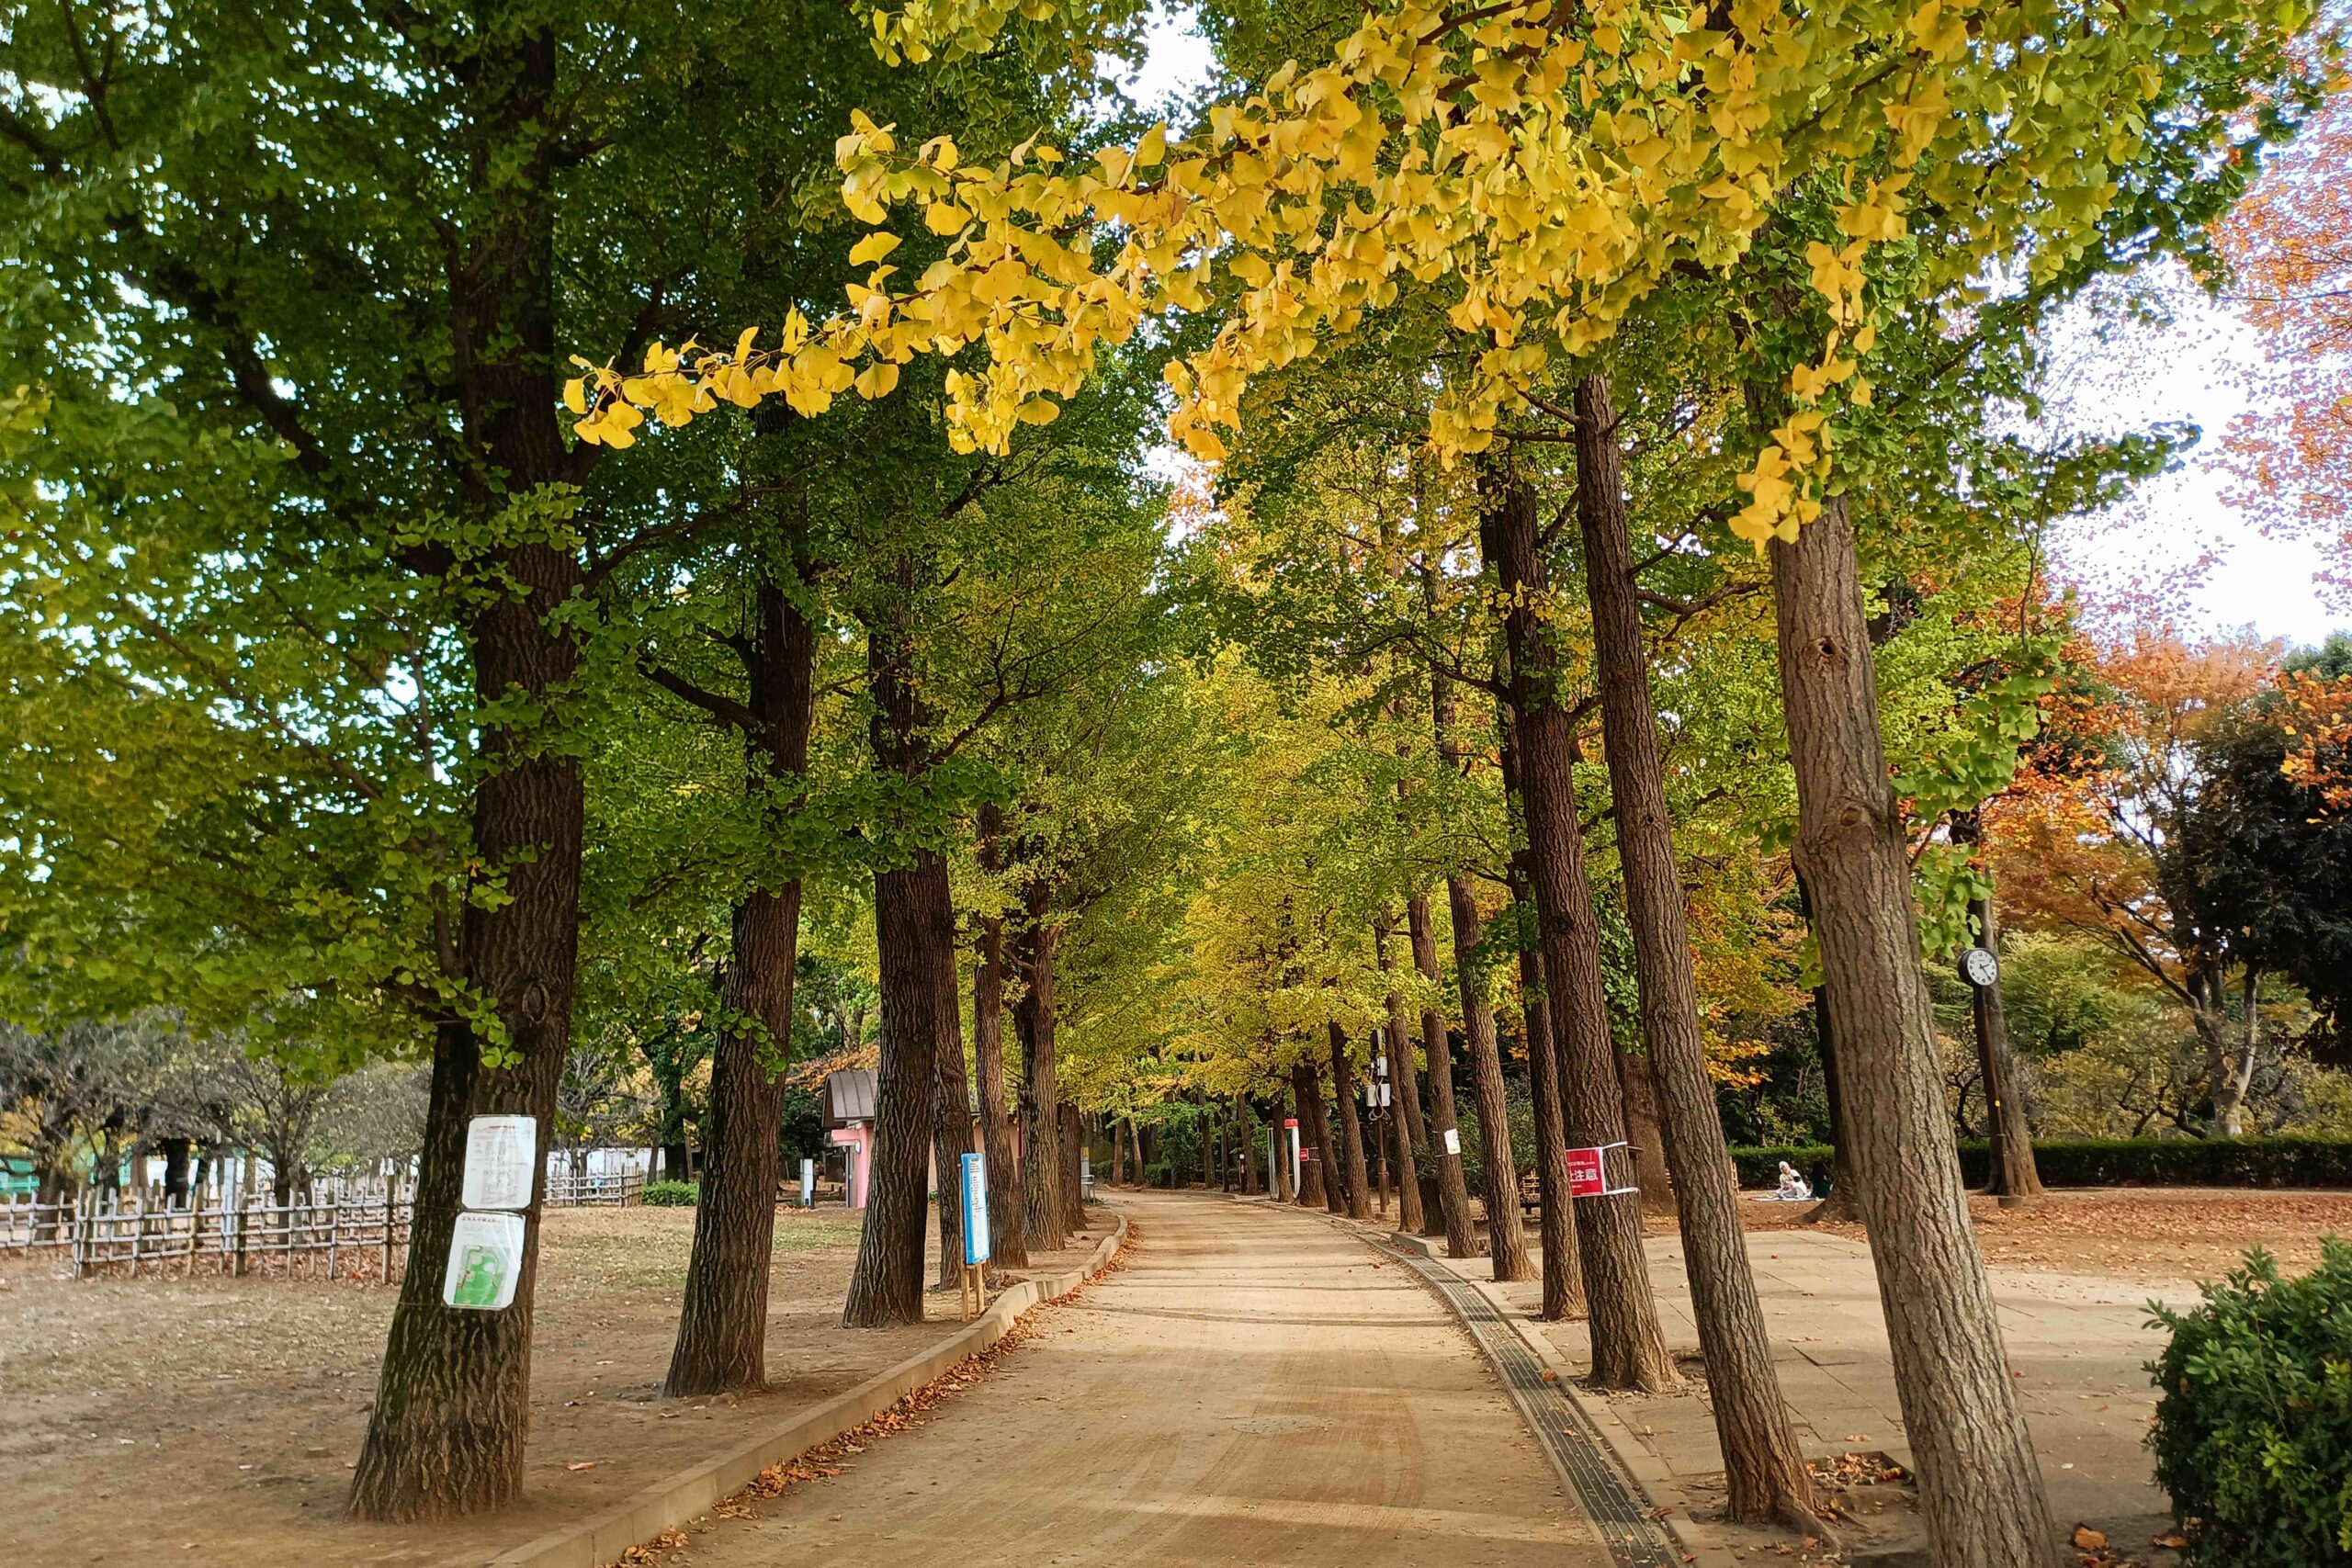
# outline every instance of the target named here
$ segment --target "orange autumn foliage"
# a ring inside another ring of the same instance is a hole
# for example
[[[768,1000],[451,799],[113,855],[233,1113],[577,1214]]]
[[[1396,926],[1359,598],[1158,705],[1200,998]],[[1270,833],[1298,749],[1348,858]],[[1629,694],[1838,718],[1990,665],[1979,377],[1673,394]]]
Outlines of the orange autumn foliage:
[[[2299,784],[2318,793],[2329,811],[2352,811],[2352,676],[2325,679],[2312,671],[2286,674],[2279,682],[2277,721],[2290,739],[2282,771]]]
[[[1996,879],[2007,917],[2019,925],[2068,929],[2096,937],[2159,986],[2188,1001],[2188,969],[2210,955],[2165,894],[2160,850],[2168,829],[2188,808],[2198,780],[2191,753],[2210,727],[2267,685],[2279,651],[2275,645],[2237,639],[2191,646],[2168,629],[2143,629],[2128,646],[2099,651],[2096,662],[2098,690],[2056,699],[2059,710],[2045,716],[2070,744],[2028,759],[2012,788],[1984,809]]]

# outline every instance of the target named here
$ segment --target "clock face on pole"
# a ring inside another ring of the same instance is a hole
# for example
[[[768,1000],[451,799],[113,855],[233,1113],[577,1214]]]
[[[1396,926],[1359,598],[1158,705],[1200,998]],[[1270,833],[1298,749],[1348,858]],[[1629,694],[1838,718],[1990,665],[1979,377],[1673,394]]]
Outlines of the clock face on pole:
[[[1999,971],[1996,955],[1989,951],[1980,947],[1969,948],[1962,956],[1961,966],[1963,976],[1972,984],[1980,987],[1988,987],[1997,980]]]

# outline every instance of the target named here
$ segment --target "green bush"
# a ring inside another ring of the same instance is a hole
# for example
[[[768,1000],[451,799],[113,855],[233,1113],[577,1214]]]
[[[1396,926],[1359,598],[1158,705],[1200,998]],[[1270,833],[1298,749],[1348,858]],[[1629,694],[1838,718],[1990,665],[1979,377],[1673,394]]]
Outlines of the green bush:
[[[698,1196],[698,1182],[683,1180],[657,1180],[649,1182],[641,1189],[640,1202],[651,1206],[695,1206]]]
[[[2352,1139],[2275,1136],[2244,1139],[2057,1140],[2035,1143],[2036,1166],[2044,1184],[2054,1188],[2100,1186],[2175,1186],[2352,1188]],[[1778,1162],[1785,1158],[1802,1172],[1829,1159],[1832,1151],[1826,1145],[1731,1148],[1742,1187],[1769,1187],[1776,1182]],[[1987,1146],[1982,1139],[1959,1143],[1963,1177],[1971,1186],[1982,1186],[1988,1178]]]
[[[2168,1490],[2188,1541],[2186,1561],[2195,1568],[2317,1568],[2352,1564],[2352,1244],[2330,1236],[2317,1269],[2301,1280],[2282,1280],[2273,1260],[2257,1249],[2228,1280],[2203,1287],[2204,1305],[2186,1312],[2153,1309],[2173,1336],[2160,1359],[2148,1366],[2161,1393],[2149,1445],[2155,1454],[2156,1480]]]

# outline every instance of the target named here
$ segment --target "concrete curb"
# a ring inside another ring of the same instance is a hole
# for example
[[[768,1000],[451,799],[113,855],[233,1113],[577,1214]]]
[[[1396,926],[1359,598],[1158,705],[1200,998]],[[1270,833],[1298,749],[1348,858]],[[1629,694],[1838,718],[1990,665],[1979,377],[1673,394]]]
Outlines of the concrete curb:
[[[841,1395],[691,1468],[676,1472],[603,1512],[486,1559],[469,1555],[453,1561],[447,1568],[595,1568],[620,1558],[629,1548],[707,1512],[720,1500],[747,1486],[762,1471],[781,1464],[865,1423],[972,1356],[998,1343],[1031,1308],[1080,1288],[1106,1268],[1128,1232],[1127,1218],[1118,1214],[1114,1227],[1078,1269],[1017,1283],[1005,1291],[978,1318],[931,1349],[901,1362]]]

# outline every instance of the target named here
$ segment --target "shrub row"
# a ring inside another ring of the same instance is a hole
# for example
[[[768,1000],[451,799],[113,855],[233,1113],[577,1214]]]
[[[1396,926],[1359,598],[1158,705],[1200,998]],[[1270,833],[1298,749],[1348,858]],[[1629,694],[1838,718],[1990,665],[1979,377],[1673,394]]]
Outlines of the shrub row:
[[[657,1180],[647,1182],[640,1191],[640,1202],[653,1206],[695,1206],[698,1196],[698,1182],[683,1180]]]
[[[2352,1188],[2352,1139],[2279,1136],[2234,1140],[2218,1139],[2057,1140],[2035,1143],[2036,1166],[2044,1183],[2052,1187],[2120,1186],[2212,1186],[2262,1188]],[[1803,1173],[1826,1168],[1833,1151],[1826,1145],[1731,1148],[1743,1188],[1775,1186],[1779,1162],[1785,1159]],[[1962,1140],[1959,1151],[1964,1177],[1972,1187],[1987,1180],[1987,1147],[1984,1140]]]
[[[2317,1269],[2301,1279],[2282,1280],[2274,1262],[2258,1253],[2225,1280],[2204,1286],[2204,1304],[2186,1312],[2154,1309],[2172,1338],[2152,1370],[2160,1395],[2149,1446],[2154,1452],[2156,1480],[2168,1490],[2189,1542],[2185,1561],[2194,1568],[2314,1568],[2352,1563],[2352,1245],[2331,1238]]]

